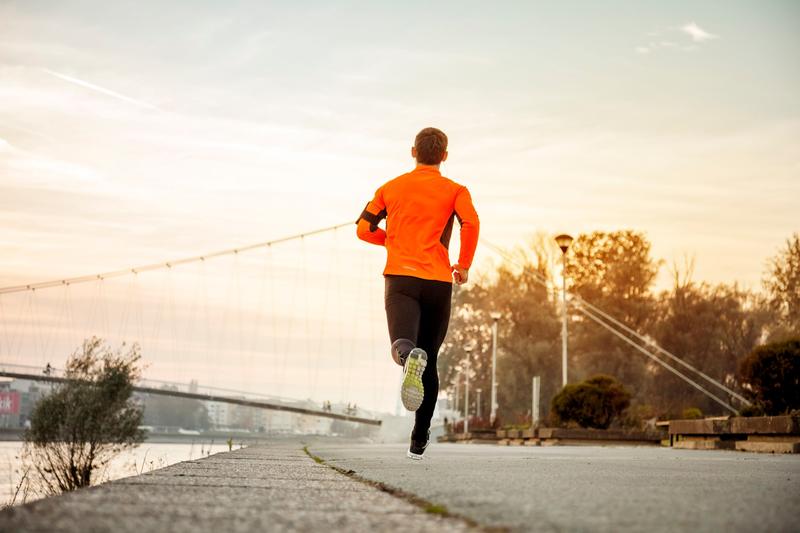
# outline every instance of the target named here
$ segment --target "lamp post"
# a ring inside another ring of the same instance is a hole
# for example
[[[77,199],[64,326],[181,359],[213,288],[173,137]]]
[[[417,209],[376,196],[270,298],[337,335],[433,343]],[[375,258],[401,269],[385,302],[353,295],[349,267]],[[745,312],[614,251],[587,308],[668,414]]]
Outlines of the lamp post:
[[[490,422],[493,426],[496,417],[497,403],[496,363],[497,349],[497,338],[498,322],[502,315],[498,312],[491,312],[489,317],[493,320],[492,329],[492,336],[493,340],[492,345],[492,374],[491,389],[490,393],[491,397],[490,402]]]
[[[468,433],[469,425],[469,377],[470,365],[471,353],[474,346],[470,345],[465,347],[466,357],[465,380],[465,392],[464,415],[464,434]]]
[[[555,237],[555,240],[562,252],[562,342],[562,376],[563,386],[566,386],[568,381],[567,364],[567,313],[566,290],[566,254],[573,240],[571,236],[566,234],[562,234]]]
[[[460,392],[460,367],[458,373],[456,377],[455,390],[455,398],[453,408],[454,413],[455,411],[455,418],[457,419],[458,414],[459,410]],[[455,419],[454,422],[455,424]]]
[[[482,390],[481,388],[477,388],[476,390],[477,394],[476,409],[476,415],[480,420],[481,414],[481,394]]]

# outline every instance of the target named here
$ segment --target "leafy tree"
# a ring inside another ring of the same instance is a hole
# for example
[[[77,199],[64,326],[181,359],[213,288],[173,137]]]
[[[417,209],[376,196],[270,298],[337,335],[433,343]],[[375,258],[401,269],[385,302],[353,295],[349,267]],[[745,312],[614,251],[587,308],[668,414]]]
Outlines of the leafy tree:
[[[511,262],[501,263],[494,278],[479,280],[468,289],[458,288],[454,300],[453,320],[439,359],[439,366],[443,387],[454,391],[456,384],[460,385],[463,399],[463,380],[458,371],[466,357],[465,346],[473,344],[470,383],[470,413],[477,413],[475,389],[482,388],[481,413],[488,416],[491,408],[492,311],[502,314],[498,324],[497,374],[498,390],[498,420],[519,421],[529,415],[531,403],[531,378],[538,374],[542,380],[542,397],[548,398],[555,393],[560,373],[559,345],[559,325],[554,298],[540,281],[550,279],[550,266],[553,252],[542,235],[526,250],[517,250]]]
[[[37,403],[31,415],[31,428],[25,432],[25,459],[36,472],[45,491],[53,494],[91,485],[93,470],[105,465],[117,454],[142,442],[144,435],[138,428],[142,420],[142,409],[132,401],[133,385],[140,375],[139,363],[141,358],[139,346],[135,344],[123,354],[121,350],[113,353],[98,337],[84,341],[81,349],[73,354],[67,362],[65,377],[69,380],[57,386]]]
[[[613,377],[605,375],[598,375],[580,383],[566,385],[552,400],[552,412],[561,423],[576,423],[582,427],[602,429],[607,429],[615,419],[620,416],[630,404],[631,394]]]
[[[737,370],[741,361],[759,342],[770,316],[763,299],[752,293],[740,289],[735,285],[711,285],[691,282],[689,273],[683,278],[676,272],[672,291],[662,293],[658,305],[658,321],[652,329],[654,338],[658,344],[711,377],[734,389],[739,387]],[[659,366],[652,366],[652,383],[647,394],[663,413],[681,413],[682,409],[689,407],[699,407],[704,413],[718,413],[722,407],[705,395],[687,385],[676,376]],[[724,394],[715,388],[714,393]]]
[[[770,303],[777,316],[778,321],[772,335],[773,341],[800,336],[800,234],[796,233],[786,241],[786,247],[770,260],[764,286],[770,298]]]
[[[656,303],[651,290],[659,269],[659,263],[650,257],[651,246],[644,234],[628,230],[609,232],[598,231],[577,236],[567,255],[566,274],[569,289],[637,331],[646,331],[654,324]],[[648,378],[648,360],[634,349],[592,321],[574,313],[571,317],[569,363],[571,381],[599,373],[612,374],[632,386],[638,397],[644,398],[646,391],[644,385]]]
[[[800,409],[800,338],[787,341],[760,346],[742,361],[740,370],[746,393],[755,404],[767,415],[780,415],[795,409]]]

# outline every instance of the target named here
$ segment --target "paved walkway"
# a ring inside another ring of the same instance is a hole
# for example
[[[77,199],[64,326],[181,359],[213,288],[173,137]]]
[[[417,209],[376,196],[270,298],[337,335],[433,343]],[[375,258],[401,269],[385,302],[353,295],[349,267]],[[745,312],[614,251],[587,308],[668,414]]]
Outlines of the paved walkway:
[[[346,445],[331,441],[322,441],[309,446],[311,451],[333,465],[353,471],[359,475],[417,495],[485,525],[508,526],[513,530],[550,532],[561,531],[663,531],[764,532],[797,531],[800,523],[800,456],[759,454],[739,452],[678,450],[656,447],[504,447],[493,445],[431,444],[424,461],[412,462],[405,458],[405,445]]]
[[[316,463],[303,452],[301,443],[281,443],[273,445],[260,445],[180,463],[143,475],[123,479],[63,496],[38,501],[0,513],[0,531],[31,532],[147,532],[161,531],[196,533],[208,532],[293,531],[426,531],[437,532],[470,530],[466,523],[427,512],[420,507]]]

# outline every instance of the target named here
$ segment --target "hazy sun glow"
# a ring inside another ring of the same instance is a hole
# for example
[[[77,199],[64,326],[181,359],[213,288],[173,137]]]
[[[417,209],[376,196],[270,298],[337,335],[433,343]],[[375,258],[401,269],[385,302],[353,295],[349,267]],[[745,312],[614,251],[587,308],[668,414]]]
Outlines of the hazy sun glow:
[[[683,2],[643,4],[637,2],[552,4],[375,3],[153,2],[34,3],[9,1],[0,7],[0,286],[103,271],[246,244],[353,220],[380,184],[412,167],[408,149],[419,128],[435,124],[450,135],[450,157],[442,171],[471,188],[486,239],[503,246],[522,245],[531,234],[632,228],[648,233],[655,256],[670,263],[696,256],[696,279],[758,287],[765,261],[798,225],[797,202],[800,197],[800,5],[792,2],[702,4]],[[371,407],[394,408],[394,395],[379,393],[397,382],[385,345],[380,272],[382,252],[355,241],[354,228],[304,249],[288,245],[279,261],[304,266],[306,276],[325,281],[336,238],[339,284],[321,286],[295,320],[325,323],[333,348],[351,354],[352,389],[345,395]],[[211,364],[162,370],[159,375],[253,388],[274,382],[274,363],[271,348],[275,333],[259,332],[249,323],[252,353],[241,346],[224,355],[229,366],[238,369],[264,356],[257,373],[227,377]],[[158,288],[172,282],[174,309],[192,310],[196,272],[179,281],[143,281],[141,304],[158,305]],[[43,335],[60,341],[33,340],[18,332],[5,337],[45,346],[42,360],[77,343],[59,334],[57,320]],[[313,381],[307,363],[283,358],[285,381]],[[202,278],[208,292],[226,294],[232,274]],[[297,385],[293,392],[320,400],[346,393]],[[236,281],[245,287],[260,286],[259,268],[243,269]],[[23,297],[4,301],[3,318],[32,306]],[[369,333],[329,318],[344,301],[341,316],[362,320]],[[58,315],[59,297],[33,304]],[[210,316],[223,317],[228,303],[210,301]],[[362,308],[346,299],[362,289],[370,306]],[[288,291],[298,283],[275,274],[276,286]],[[189,315],[175,310],[174,323],[186,328]],[[476,269],[493,256],[479,248]],[[226,345],[228,333],[219,333],[214,346]],[[0,349],[21,350],[9,339]],[[90,290],[80,305],[91,307]],[[320,362],[319,372],[337,372]],[[127,281],[111,289],[124,293]]]

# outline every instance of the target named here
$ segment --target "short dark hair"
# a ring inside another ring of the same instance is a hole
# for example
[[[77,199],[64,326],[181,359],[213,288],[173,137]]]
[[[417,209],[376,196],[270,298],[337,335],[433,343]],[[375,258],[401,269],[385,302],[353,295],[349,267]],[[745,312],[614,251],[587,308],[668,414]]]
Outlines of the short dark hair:
[[[414,145],[417,152],[416,158],[418,163],[426,165],[437,165],[441,162],[447,149],[448,141],[447,137],[441,130],[431,127],[423,128],[416,136]]]

